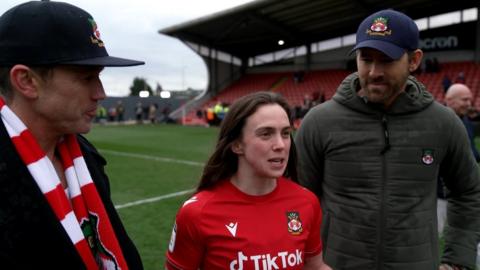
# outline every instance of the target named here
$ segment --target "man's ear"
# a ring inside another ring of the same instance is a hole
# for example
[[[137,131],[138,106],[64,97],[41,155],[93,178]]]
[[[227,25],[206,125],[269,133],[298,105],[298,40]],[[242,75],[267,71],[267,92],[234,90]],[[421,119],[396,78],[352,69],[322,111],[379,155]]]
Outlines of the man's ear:
[[[419,49],[416,49],[412,54],[409,60],[409,71],[412,72],[416,70],[421,64],[421,63],[423,56],[423,51]]]
[[[38,97],[38,85],[40,78],[37,74],[32,71],[28,66],[18,64],[12,67],[10,71],[10,80],[13,90],[17,92],[27,98],[31,98],[33,99]]]
[[[235,142],[234,141],[231,147],[232,152],[238,155],[244,154],[243,153],[243,148],[241,144],[237,139]]]

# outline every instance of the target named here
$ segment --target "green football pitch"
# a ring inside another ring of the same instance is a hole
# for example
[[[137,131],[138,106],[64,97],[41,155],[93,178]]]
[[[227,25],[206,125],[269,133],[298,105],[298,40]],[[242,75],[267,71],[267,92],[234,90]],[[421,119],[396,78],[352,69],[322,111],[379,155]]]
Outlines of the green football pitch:
[[[158,124],[160,125],[144,125],[94,126],[90,133],[86,136],[97,148],[107,161],[106,171],[110,180],[112,198],[128,232],[138,248],[146,270],[163,268],[164,258],[176,212],[183,202],[188,198],[195,187],[201,174],[203,165],[213,149],[218,130],[217,128],[190,127]]]

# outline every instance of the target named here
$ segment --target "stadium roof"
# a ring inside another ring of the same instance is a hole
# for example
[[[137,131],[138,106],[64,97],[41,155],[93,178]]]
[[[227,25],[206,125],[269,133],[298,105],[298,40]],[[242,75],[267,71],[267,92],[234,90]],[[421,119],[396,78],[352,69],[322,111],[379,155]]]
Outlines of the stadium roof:
[[[181,24],[159,30],[159,32],[179,39],[186,42],[191,42],[229,53],[240,58],[245,58],[291,47],[299,46],[346,35],[354,33],[362,19],[374,12],[382,9],[391,8],[403,12],[416,19],[458,10],[480,6],[480,0],[457,0],[449,4],[443,4],[437,0],[258,0],[240,6]],[[279,48],[277,44],[278,40],[284,40],[285,45]]]

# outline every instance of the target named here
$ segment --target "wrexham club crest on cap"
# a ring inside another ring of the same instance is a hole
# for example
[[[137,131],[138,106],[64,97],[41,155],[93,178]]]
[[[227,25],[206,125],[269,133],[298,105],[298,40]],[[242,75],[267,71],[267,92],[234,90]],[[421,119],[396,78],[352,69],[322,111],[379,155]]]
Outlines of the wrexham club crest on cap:
[[[434,151],[431,149],[423,149],[422,160],[423,163],[427,165],[429,165],[433,163],[434,161]]]
[[[100,33],[98,29],[98,27],[95,21],[91,18],[89,19],[88,19],[92,27],[92,31],[93,31],[91,38],[90,36],[91,41],[93,44],[97,44],[99,47],[103,47],[104,45],[103,41],[100,38]]]
[[[287,217],[288,232],[292,234],[293,235],[297,235],[301,234],[303,230],[302,223],[300,219],[299,214],[298,212],[292,211],[293,212],[288,212],[286,213]]]
[[[366,33],[369,35],[384,36],[391,35],[391,31],[388,26],[388,18],[382,17],[378,17],[374,19],[372,24],[369,29],[366,30]]]

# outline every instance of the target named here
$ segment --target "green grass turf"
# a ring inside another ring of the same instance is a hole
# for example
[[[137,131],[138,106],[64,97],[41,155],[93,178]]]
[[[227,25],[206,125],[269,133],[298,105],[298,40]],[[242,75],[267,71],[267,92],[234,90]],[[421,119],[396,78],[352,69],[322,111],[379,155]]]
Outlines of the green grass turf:
[[[106,171],[110,179],[112,199],[116,205],[120,205],[139,200],[151,198],[184,190],[193,189],[197,183],[202,171],[202,165],[190,165],[144,158],[124,156],[110,151],[140,155],[191,161],[204,163],[213,149],[218,130],[217,128],[187,127],[172,125],[141,125],[139,126],[95,126],[86,137],[94,144],[107,161]],[[130,236],[135,243],[141,255],[145,269],[163,269],[164,258],[176,212],[181,205],[189,196],[189,194],[153,202],[117,209]]]

